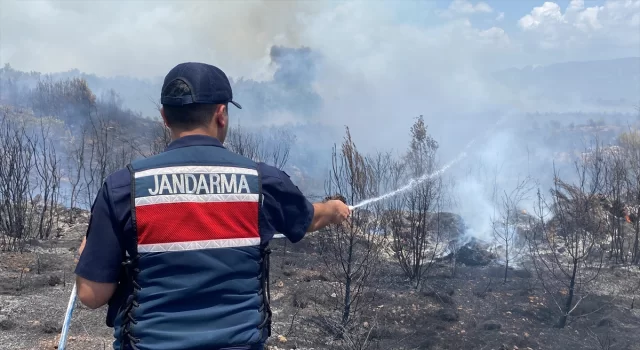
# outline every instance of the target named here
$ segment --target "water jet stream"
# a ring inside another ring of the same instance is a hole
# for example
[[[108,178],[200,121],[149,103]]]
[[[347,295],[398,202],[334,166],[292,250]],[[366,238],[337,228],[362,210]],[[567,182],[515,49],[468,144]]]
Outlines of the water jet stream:
[[[452,160],[436,171],[410,180],[409,183],[395,190],[377,197],[371,198],[352,206],[353,210],[354,209],[380,201],[410,190],[419,184],[440,175],[467,156],[467,150],[474,144],[478,137],[476,137],[470,141],[458,155]],[[507,115],[503,115],[495,124],[482,135],[484,138],[490,134],[501,124],[507,119]]]
[[[452,166],[467,156],[466,151],[462,151],[458,156],[448,163],[436,171],[410,180],[409,183],[393,191],[380,196],[368,199],[361,202],[353,206],[354,209],[367,205],[392,197],[396,195],[407,191],[411,189],[417,185],[433,178],[443,173],[447,170]],[[470,143],[465,149],[469,147],[472,144]]]

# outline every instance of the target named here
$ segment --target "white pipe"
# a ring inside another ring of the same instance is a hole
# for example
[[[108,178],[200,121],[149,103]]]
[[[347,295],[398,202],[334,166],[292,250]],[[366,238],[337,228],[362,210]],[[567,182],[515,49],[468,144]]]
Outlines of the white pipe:
[[[76,301],[77,295],[77,287],[75,283],[74,283],[70,298],[68,304],[65,316],[61,334],[58,346],[58,350],[65,350],[67,336],[72,316]]]

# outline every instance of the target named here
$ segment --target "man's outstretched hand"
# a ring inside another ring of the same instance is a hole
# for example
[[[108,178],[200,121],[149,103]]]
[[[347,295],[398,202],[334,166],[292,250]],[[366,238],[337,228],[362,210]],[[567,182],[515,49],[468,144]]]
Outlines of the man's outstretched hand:
[[[351,211],[347,205],[343,201],[339,200],[330,200],[326,202],[331,208],[333,215],[331,222],[333,224],[340,224],[350,216]]]
[[[307,230],[307,232],[315,232],[331,224],[339,224],[345,221],[350,215],[351,211],[347,205],[347,204],[340,200],[326,200],[325,202],[313,204],[314,208],[314,216],[311,224]]]

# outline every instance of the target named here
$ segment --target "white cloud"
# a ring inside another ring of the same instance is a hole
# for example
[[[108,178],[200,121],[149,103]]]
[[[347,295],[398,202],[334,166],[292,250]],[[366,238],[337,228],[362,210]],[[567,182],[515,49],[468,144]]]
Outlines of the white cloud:
[[[480,31],[478,34],[481,39],[486,40],[497,46],[505,48],[510,46],[511,42],[510,38],[504,30],[504,29],[497,27],[492,27],[488,29]]]
[[[490,13],[493,12],[493,9],[487,4],[483,2],[479,2],[474,8],[476,12]]]
[[[505,18],[505,14],[504,12],[500,12],[498,16],[496,17],[496,21],[501,21]]]
[[[640,44],[640,0],[609,0],[600,6],[585,7],[584,0],[572,0],[564,12],[558,4],[553,2],[545,2],[542,6],[536,7],[528,14],[521,18],[518,22],[519,27],[525,32],[533,35],[529,38],[545,49],[566,48],[582,48],[592,45],[606,45],[631,46]]]
[[[560,6],[553,2],[545,2],[542,6],[534,8],[531,13],[521,18],[518,23],[521,28],[525,30],[532,30],[538,28],[541,24],[546,23],[555,22],[553,23],[562,22],[563,18]]]
[[[465,0],[453,0],[450,4],[447,10],[441,12],[441,16],[449,18],[461,15],[466,16],[481,13],[492,13],[493,9],[486,3],[481,1],[475,4],[475,5],[469,1]]]

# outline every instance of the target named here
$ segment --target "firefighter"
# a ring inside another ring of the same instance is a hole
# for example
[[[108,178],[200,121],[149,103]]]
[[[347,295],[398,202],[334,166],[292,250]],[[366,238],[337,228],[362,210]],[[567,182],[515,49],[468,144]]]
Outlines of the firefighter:
[[[114,329],[114,349],[188,350],[193,349],[262,349],[270,334],[271,318],[268,289],[269,253],[268,243],[276,232],[282,233],[292,242],[298,242],[309,232],[316,231],[330,224],[340,224],[351,214],[348,206],[338,199],[311,204],[283,171],[231,152],[223,146],[229,123],[228,104],[241,108],[233,99],[231,86],[224,72],[212,65],[190,62],[177,65],[166,75],[161,93],[161,114],[172,135],[172,141],[162,154],[135,161],[107,177],[93,205],[87,233],[79,249],[80,257],[76,267],[78,299],[92,310],[108,304],[106,324]]]

